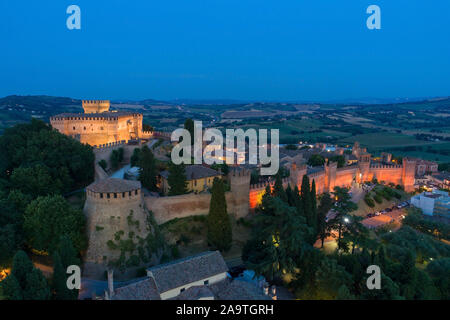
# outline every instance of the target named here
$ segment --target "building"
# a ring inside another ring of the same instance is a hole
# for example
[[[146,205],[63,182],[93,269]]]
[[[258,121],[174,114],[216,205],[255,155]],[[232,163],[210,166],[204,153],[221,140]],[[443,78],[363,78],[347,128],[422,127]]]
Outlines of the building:
[[[424,176],[426,174],[432,174],[438,172],[438,163],[431,161],[421,159],[417,159],[416,162],[416,175],[420,176]]]
[[[147,139],[152,136],[152,132],[147,132],[143,131],[142,123],[143,119],[142,114],[122,111],[110,111],[110,102],[106,100],[82,100],[82,106],[85,113],[64,113],[56,115],[50,118],[50,122],[53,128],[64,134],[72,137],[78,140],[82,143],[86,143],[93,146],[103,146],[114,143],[121,142],[127,142],[130,140],[143,139]]]
[[[193,192],[197,193],[205,191],[213,186],[214,177],[221,178],[222,174],[215,170],[205,166],[199,165],[187,165],[185,169],[187,184],[187,188],[188,192]],[[163,171],[160,173],[161,179],[161,189],[164,194],[168,194],[169,190],[169,185],[168,181],[169,173],[168,171]]]
[[[450,173],[446,172],[441,172],[439,173],[438,173],[431,175],[428,176],[431,181],[438,187],[442,189],[449,190],[450,190]]]
[[[275,289],[270,293],[264,288],[248,282],[237,279],[231,280],[228,274],[228,268],[221,254],[217,251],[208,251],[199,254],[160,265],[147,269],[147,277],[121,287],[114,288],[113,281],[113,272],[108,270],[108,289],[105,293],[104,299],[109,300],[269,300],[274,298]]]
[[[416,207],[421,209],[423,213],[427,215],[432,216],[436,215],[442,217],[450,217],[450,198],[449,193],[445,191],[434,190],[431,192],[425,192],[415,196],[411,198],[411,204]]]

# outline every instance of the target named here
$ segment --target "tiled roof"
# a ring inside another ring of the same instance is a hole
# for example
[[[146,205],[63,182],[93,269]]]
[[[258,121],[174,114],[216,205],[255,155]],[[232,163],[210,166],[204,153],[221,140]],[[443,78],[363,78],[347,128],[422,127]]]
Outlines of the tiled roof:
[[[141,188],[141,183],[138,181],[127,180],[116,178],[107,178],[93,183],[86,188],[93,192],[126,192],[135,190]]]
[[[189,165],[185,167],[186,178],[188,181],[191,180],[199,179],[208,177],[212,177],[220,175],[221,174],[217,171],[213,169],[200,165]],[[166,179],[168,179],[169,173],[168,171],[163,171],[159,174]]]
[[[233,280],[227,279],[216,284],[211,285],[210,288],[213,292],[217,300],[271,300],[271,298],[263,293],[262,288],[258,288],[255,284],[240,280],[235,279]]]
[[[209,251],[200,254],[160,265],[147,269],[149,275],[154,278],[157,287],[160,293],[197,281],[222,273],[227,272],[228,268],[221,254],[217,251]]]
[[[153,279],[151,278],[146,278],[146,279],[127,285],[123,287],[120,287],[114,290],[114,294],[112,298],[114,300],[160,300],[160,296],[157,289]]]
[[[191,287],[184,291],[174,298],[172,299],[177,300],[198,300],[204,298],[214,298],[214,295],[212,291],[206,285],[202,285],[200,286],[195,286]]]

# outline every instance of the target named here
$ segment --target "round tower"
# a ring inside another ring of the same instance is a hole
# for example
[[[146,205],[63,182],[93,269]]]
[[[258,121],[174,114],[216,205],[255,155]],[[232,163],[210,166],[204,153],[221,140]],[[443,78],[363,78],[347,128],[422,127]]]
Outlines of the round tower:
[[[86,199],[84,210],[87,220],[87,226],[88,246],[85,258],[84,275],[96,278],[101,276],[108,267],[118,267],[117,260],[122,259],[124,264],[129,259],[131,255],[136,255],[137,247],[142,244],[140,239],[145,239],[150,231],[147,222],[147,214],[145,210],[141,190],[141,183],[137,181],[126,180],[114,178],[109,178],[93,183],[86,188]]]

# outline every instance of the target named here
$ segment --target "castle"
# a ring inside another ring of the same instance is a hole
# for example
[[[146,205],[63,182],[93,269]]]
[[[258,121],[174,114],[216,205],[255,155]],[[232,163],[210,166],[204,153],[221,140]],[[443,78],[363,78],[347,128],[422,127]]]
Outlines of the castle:
[[[50,118],[50,122],[53,128],[64,134],[72,137],[83,143],[93,146],[101,147],[120,142],[126,142],[130,140],[143,139],[147,139],[152,136],[152,132],[144,131],[142,124],[143,118],[142,114],[122,111],[110,111],[110,101],[106,100],[82,100],[82,106],[85,113],[64,113],[56,115]]]

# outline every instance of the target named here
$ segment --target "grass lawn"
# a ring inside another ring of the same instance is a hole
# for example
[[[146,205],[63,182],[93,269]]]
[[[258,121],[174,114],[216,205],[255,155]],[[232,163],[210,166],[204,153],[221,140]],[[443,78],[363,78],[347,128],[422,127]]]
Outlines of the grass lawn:
[[[165,223],[160,226],[163,233],[166,239],[169,244],[177,244],[180,253],[180,257],[185,257],[205,251],[212,250],[212,248],[207,245],[207,239],[206,216],[193,216],[179,219],[177,218]],[[242,249],[246,242],[250,236],[251,227],[242,224],[234,219],[232,219],[232,235],[233,239],[231,249],[227,252],[222,253],[225,260],[240,260]]]
[[[394,190],[399,193],[403,196],[399,199],[394,197],[390,200],[386,200],[385,198],[381,198],[384,200],[380,204],[375,201],[374,202],[376,206],[372,208],[367,205],[363,197],[357,204],[359,208],[355,211],[351,212],[352,215],[364,217],[368,214],[383,210],[405,200],[409,198],[408,194],[401,190]],[[372,199],[375,194],[374,190],[381,190],[384,186],[377,186],[373,191],[369,192]]]

